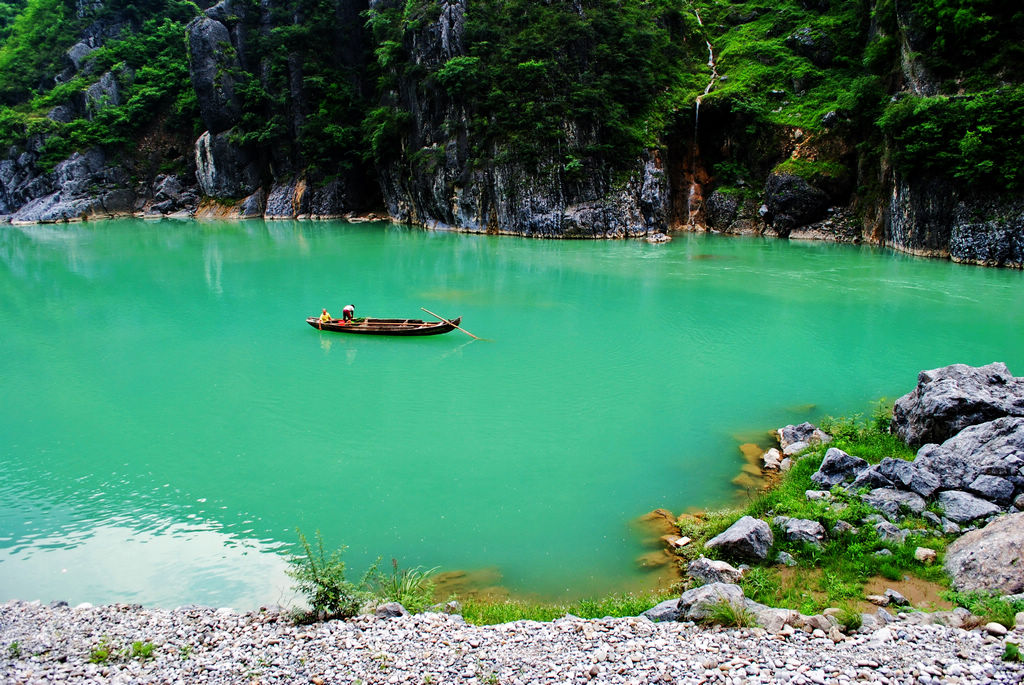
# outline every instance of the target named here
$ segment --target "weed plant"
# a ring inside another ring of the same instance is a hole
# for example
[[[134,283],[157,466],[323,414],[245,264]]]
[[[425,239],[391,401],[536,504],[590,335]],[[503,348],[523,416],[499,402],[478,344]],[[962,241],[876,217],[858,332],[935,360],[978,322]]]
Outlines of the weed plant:
[[[701,621],[704,623],[738,628],[751,627],[757,625],[756,616],[750,611],[723,598],[710,607],[710,612],[706,618]]]
[[[380,573],[375,566],[371,575],[374,593],[378,599],[401,603],[410,613],[419,613],[434,603],[434,594],[435,584],[433,580],[439,567],[425,569],[418,567],[400,570],[397,559],[392,559],[390,574]]]

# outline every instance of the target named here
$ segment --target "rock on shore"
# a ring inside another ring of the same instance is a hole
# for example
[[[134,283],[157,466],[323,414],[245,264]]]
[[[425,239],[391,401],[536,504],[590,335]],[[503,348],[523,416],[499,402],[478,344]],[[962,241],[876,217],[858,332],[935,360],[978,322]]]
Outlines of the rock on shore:
[[[186,608],[170,611],[120,605],[92,608],[47,607],[23,602],[0,604],[0,681],[14,683],[90,682],[276,683],[494,683],[687,683],[735,681],[753,683],[900,682],[1021,682],[1024,665],[1000,661],[1005,639],[986,633],[899,621],[841,642],[799,631],[768,637],[761,629],[709,630],[681,622],[654,623],[642,618],[584,620],[569,616],[549,623],[526,621],[483,627],[469,626],[458,616],[431,613],[391,619],[367,617],[296,627],[275,612],[237,613],[224,609]],[[102,638],[112,647],[111,656],[99,664],[88,660]],[[153,643],[152,658],[130,657],[132,642]],[[1006,639],[1024,638],[1019,628]]]

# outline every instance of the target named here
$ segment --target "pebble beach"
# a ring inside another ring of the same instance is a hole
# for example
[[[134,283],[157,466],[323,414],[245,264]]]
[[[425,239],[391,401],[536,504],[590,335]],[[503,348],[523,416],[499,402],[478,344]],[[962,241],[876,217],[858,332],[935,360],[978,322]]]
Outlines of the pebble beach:
[[[1005,643],[1024,641],[1024,626],[999,636],[982,629],[968,630],[900,621],[834,641],[828,637],[799,630],[772,635],[760,629],[715,629],[684,622],[654,623],[642,617],[586,620],[570,616],[548,623],[525,621],[483,627],[469,625],[458,615],[430,613],[394,618],[363,617],[299,626],[275,609],[245,613],[213,608],[146,609],[133,605],[67,607],[12,600],[0,606],[0,682],[7,683],[410,683],[788,683],[1018,683],[1024,681],[1024,664],[1002,661]],[[110,651],[106,658],[97,658],[97,649]]]

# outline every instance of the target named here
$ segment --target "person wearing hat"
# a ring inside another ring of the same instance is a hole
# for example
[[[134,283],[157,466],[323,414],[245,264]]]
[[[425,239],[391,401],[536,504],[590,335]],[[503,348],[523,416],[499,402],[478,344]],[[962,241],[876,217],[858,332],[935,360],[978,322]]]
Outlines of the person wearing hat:
[[[343,322],[353,321],[354,311],[354,305],[350,304],[343,307]]]

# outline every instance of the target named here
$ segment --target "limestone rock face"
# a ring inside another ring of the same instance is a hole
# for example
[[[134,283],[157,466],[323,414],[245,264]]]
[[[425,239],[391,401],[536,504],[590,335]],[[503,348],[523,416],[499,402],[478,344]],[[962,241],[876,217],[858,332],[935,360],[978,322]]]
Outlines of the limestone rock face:
[[[983,528],[965,534],[948,547],[944,563],[946,571],[950,574],[955,589],[961,591],[994,591],[1007,594],[1024,592],[1024,512],[999,517]]]
[[[764,521],[748,516],[744,516],[722,533],[705,543],[705,548],[719,549],[726,555],[734,558],[761,561],[765,560],[773,543],[774,539],[770,526]]]
[[[251,195],[260,185],[260,167],[248,152],[230,141],[228,133],[211,134],[208,130],[202,134],[196,143],[195,150],[196,172],[197,181],[205,195],[218,198],[238,198]]]
[[[198,17],[187,26],[190,61],[190,77],[196,94],[203,123],[211,133],[217,134],[230,128],[239,121],[241,112],[235,93],[235,75],[241,68],[227,28],[220,22],[207,17]]]
[[[1015,378],[1003,363],[995,362],[980,368],[961,364],[920,372],[916,389],[896,400],[893,411],[893,426],[897,434],[905,441],[911,444],[937,443],[949,439],[965,428],[1008,416],[1024,416],[1024,378]]]
[[[766,217],[775,232],[781,237],[787,237],[794,228],[815,222],[824,218],[829,202],[828,195],[822,190],[813,186],[803,178],[790,174],[782,173],[769,176],[765,188],[767,212]]]

